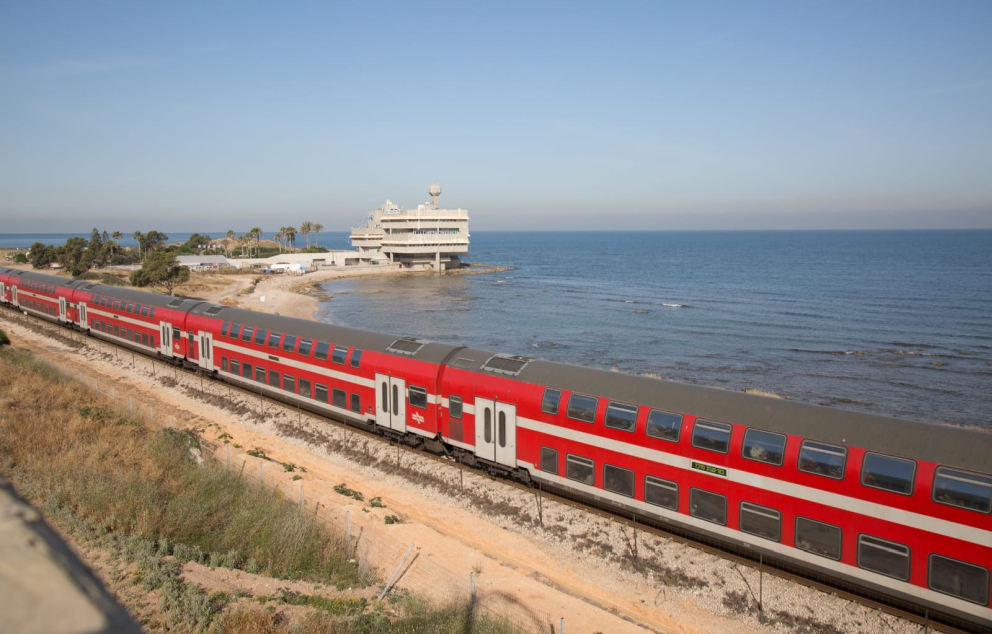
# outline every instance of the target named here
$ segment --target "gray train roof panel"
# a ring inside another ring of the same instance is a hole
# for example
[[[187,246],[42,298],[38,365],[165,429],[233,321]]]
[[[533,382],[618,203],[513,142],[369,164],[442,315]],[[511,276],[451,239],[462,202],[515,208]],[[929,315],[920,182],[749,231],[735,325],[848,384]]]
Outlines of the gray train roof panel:
[[[823,441],[852,446],[984,472],[992,472],[992,433],[933,423],[901,419],[725,390],[553,362],[536,360],[529,363],[516,378],[527,382],[623,402],[636,404]]]
[[[211,317],[220,320],[284,333],[289,332],[298,336],[330,343],[343,344],[362,349],[381,352],[403,358],[410,358],[431,363],[439,364],[450,352],[458,347],[454,345],[424,342],[424,346],[414,355],[390,352],[387,348],[402,337],[290,317],[258,312],[232,307],[226,307],[212,315],[207,315],[207,311],[219,305],[204,302],[192,309],[191,314]]]
[[[158,308],[168,308],[185,312],[198,304],[205,303],[203,300],[165,295],[124,287],[98,284],[86,291],[95,295],[104,296],[116,299],[139,302],[146,305]]]

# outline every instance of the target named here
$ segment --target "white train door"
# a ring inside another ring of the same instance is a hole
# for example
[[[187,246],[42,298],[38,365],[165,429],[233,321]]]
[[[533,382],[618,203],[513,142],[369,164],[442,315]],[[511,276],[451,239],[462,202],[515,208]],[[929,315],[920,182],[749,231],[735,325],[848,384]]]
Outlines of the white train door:
[[[64,297],[58,297],[59,305],[59,320],[65,322],[67,319],[66,301]]]
[[[7,300],[6,295],[6,287],[4,283],[0,281],[0,303],[6,303]]]
[[[12,294],[12,302],[15,306],[19,306],[18,301],[18,287],[16,286],[12,286],[11,290]]]
[[[405,380],[377,373],[376,378],[377,393],[376,406],[376,424],[401,432],[405,432],[407,427],[405,414],[406,398],[406,387]]]
[[[212,353],[212,334],[202,330],[199,335],[200,346],[199,365],[202,369],[213,370]]]
[[[496,402],[495,407],[495,458],[498,463],[511,467],[516,467],[516,454],[515,437],[516,426],[515,405]]]
[[[84,329],[88,328],[87,309],[87,305],[81,302],[78,305],[78,316],[79,326]]]
[[[481,458],[492,461],[496,461],[496,437],[495,430],[496,404],[493,400],[476,398],[475,403],[475,455]]]
[[[166,321],[160,321],[160,342],[159,350],[163,355],[171,357],[172,356],[171,331],[171,327]]]

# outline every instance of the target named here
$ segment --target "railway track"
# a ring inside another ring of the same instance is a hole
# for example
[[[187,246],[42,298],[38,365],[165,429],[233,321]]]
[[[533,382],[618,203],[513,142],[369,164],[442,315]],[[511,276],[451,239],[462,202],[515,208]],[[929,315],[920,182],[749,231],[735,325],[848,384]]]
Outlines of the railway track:
[[[705,539],[689,532],[617,511],[607,506],[538,485],[527,484],[486,472],[490,479],[535,496],[539,510],[546,499],[577,510],[613,521],[630,529],[636,544],[637,532],[662,537],[738,564],[758,569],[760,580],[766,572],[780,578],[827,593],[918,625],[923,633],[940,632],[948,634],[992,634],[992,627],[977,629],[969,624],[961,626],[917,606],[895,603],[887,598],[883,600],[860,589],[817,577],[784,562],[766,558]],[[320,421],[369,441],[389,446],[450,467],[455,466],[460,469],[473,469],[459,460],[414,448],[382,435],[308,410],[308,415],[319,416]],[[35,331],[75,346],[93,348],[92,342],[113,347],[112,343],[97,339],[72,328],[56,325],[5,306],[4,314]],[[231,391],[251,400],[257,400],[290,412],[292,407],[263,393],[214,379]],[[176,366],[161,359],[155,360],[188,376],[209,376],[198,369]],[[756,600],[759,612],[763,609],[760,581]],[[131,351],[136,355],[149,359],[153,358]]]

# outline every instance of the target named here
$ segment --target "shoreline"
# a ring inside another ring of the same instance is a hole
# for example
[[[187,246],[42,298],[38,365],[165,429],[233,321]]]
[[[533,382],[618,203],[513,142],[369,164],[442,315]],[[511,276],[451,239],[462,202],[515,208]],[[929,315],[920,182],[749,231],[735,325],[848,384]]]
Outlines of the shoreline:
[[[197,294],[198,298],[220,304],[267,313],[319,322],[317,315],[323,302],[333,297],[319,285],[327,281],[363,277],[381,277],[407,275],[434,275],[433,271],[407,271],[393,266],[376,266],[323,269],[301,275],[282,274],[274,275],[250,274],[232,276],[234,284],[215,291]],[[447,271],[446,275],[474,275],[500,272],[513,269],[508,266],[476,264],[452,271]]]

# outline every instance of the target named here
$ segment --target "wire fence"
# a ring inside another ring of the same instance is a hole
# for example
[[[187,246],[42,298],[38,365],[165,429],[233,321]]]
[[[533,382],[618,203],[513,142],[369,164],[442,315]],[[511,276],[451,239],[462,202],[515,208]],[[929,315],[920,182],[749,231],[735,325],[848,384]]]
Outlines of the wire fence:
[[[524,604],[514,595],[479,580],[480,570],[452,571],[435,561],[414,542],[401,541],[389,533],[388,525],[375,526],[356,499],[337,494],[321,496],[309,491],[303,481],[293,480],[281,463],[263,455],[249,455],[243,447],[232,451],[231,443],[217,446],[215,457],[229,468],[299,504],[300,512],[312,514],[344,537],[357,566],[362,587],[373,590],[377,599],[386,600],[406,595],[441,605],[471,605],[476,615],[483,614],[500,624],[500,630],[520,633],[563,634],[566,620]],[[298,410],[260,398],[255,402],[251,394],[180,371],[174,366],[98,340],[45,325],[55,336],[77,346],[85,346],[121,367],[197,393],[208,402],[226,398],[242,404],[242,417],[254,422],[273,415],[277,410],[302,422],[310,417]],[[39,359],[53,371],[76,381],[103,397],[111,409],[158,426],[177,428],[187,426],[182,415],[138,389]],[[247,412],[244,403],[252,403]]]

